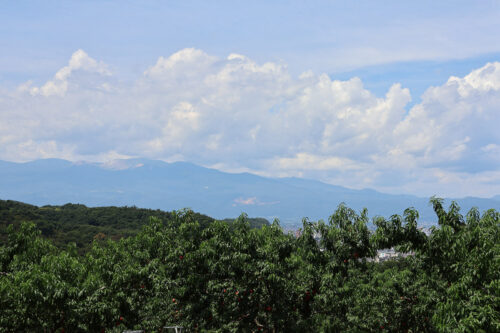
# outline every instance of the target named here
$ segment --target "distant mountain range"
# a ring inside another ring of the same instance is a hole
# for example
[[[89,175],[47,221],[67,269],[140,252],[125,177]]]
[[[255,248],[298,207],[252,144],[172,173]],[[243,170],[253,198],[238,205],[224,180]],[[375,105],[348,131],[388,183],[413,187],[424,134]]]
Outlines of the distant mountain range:
[[[314,219],[327,219],[341,202],[357,210],[367,207],[370,216],[381,215],[387,217],[393,214],[402,214],[405,208],[412,206],[419,210],[421,223],[426,225],[435,223],[436,217],[429,203],[429,198],[423,198],[410,195],[390,195],[367,189],[363,190],[355,190],[311,180],[295,178],[267,178],[247,173],[231,174],[183,162],[168,163],[154,160],[139,159],[117,160],[108,164],[77,163],[56,159],[46,159],[23,163],[0,161],[0,199],[8,199],[21,201],[37,205],[59,205],[67,203],[80,203],[90,206],[131,206],[167,210],[179,209],[187,207],[216,218],[236,217],[244,212],[253,217],[264,217],[271,220],[275,217],[279,218],[283,224],[300,222],[303,217]],[[500,195],[489,199],[471,197],[456,199],[464,213],[474,206],[482,210],[493,208],[500,210]]]

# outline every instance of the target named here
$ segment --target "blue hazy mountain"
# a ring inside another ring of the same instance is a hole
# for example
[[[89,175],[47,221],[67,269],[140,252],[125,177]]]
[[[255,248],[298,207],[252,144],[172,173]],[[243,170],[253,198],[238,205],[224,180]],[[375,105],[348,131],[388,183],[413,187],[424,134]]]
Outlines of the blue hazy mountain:
[[[68,203],[80,203],[90,206],[131,206],[167,210],[181,209],[187,207],[216,218],[235,217],[244,212],[253,217],[278,218],[284,223],[299,222],[304,216],[313,219],[327,219],[339,204],[343,202],[353,209],[360,210],[364,207],[368,208],[370,216],[400,214],[408,207],[416,207],[420,214],[420,221],[424,224],[431,224],[437,219],[429,204],[429,198],[423,198],[410,195],[390,195],[368,189],[362,190],[355,190],[311,180],[295,178],[268,178],[246,173],[232,174],[183,162],[167,163],[160,161],[140,159],[116,160],[109,164],[77,163],[56,159],[45,159],[26,163],[17,163],[0,161],[0,199],[10,199],[37,205],[58,205]],[[500,196],[489,199],[469,197],[455,200],[460,204],[464,213],[474,206],[482,211],[491,208],[500,209]]]

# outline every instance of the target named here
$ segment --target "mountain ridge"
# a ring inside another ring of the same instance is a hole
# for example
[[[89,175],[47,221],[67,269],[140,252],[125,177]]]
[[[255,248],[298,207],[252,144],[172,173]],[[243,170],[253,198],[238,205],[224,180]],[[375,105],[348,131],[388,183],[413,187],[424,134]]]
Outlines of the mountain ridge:
[[[60,159],[45,159],[22,163],[0,161],[0,198],[20,201],[38,205],[61,205],[69,202],[84,204],[88,206],[129,206],[134,205],[152,209],[173,210],[187,207],[217,218],[236,216],[244,212],[252,216],[261,216],[269,219],[278,218],[284,223],[297,223],[304,217],[315,219],[327,219],[341,202],[354,209],[368,208],[370,216],[380,215],[386,217],[396,213],[402,214],[405,208],[414,207],[420,212],[420,221],[432,224],[437,220],[434,213],[428,203],[430,199],[404,194],[400,195],[383,193],[372,189],[357,190],[324,183],[320,181],[293,177],[277,178],[264,177],[249,173],[229,173],[201,166],[188,162],[168,162],[139,158],[133,159],[117,160],[107,163],[72,162]],[[482,211],[491,208],[500,209],[500,195],[490,199],[470,197],[455,199],[462,208],[463,214],[475,205]]]

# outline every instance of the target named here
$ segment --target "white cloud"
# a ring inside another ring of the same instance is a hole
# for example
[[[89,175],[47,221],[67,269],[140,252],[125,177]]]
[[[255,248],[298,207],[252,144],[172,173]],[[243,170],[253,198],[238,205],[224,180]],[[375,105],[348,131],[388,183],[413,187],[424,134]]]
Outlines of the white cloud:
[[[482,147],[481,148],[482,151],[488,153],[495,154],[496,156],[496,157],[500,158],[500,145],[491,143]]]
[[[145,71],[144,75],[148,77],[158,78],[162,78],[176,74],[184,79],[186,72],[191,73],[203,70],[210,66],[217,61],[216,57],[211,56],[200,50],[192,48],[187,48],[174,53],[169,58],[159,57],[156,64]]]
[[[99,63],[95,60],[87,55],[84,51],[80,49],[73,53],[69,61],[68,65],[60,69],[55,75],[53,79],[48,81],[42,87],[30,87],[30,83],[20,86],[21,90],[28,90],[33,95],[42,95],[47,97],[53,95],[64,96],[68,89],[70,76],[76,71],[81,70],[92,73],[96,73],[102,75],[111,75],[105,64]],[[105,83],[101,88],[107,90],[109,89]]]
[[[255,205],[259,206],[274,205],[280,203],[280,201],[272,201],[264,202],[260,201],[257,197],[252,197],[244,198],[240,197],[235,199],[234,198],[232,206],[234,207],[238,205]]]
[[[487,92],[492,90],[496,91],[500,90],[500,63],[488,63],[483,67],[472,72],[463,78],[452,77],[448,80],[447,85],[456,85],[457,89],[461,96],[466,97],[473,93]]]
[[[346,171],[355,169],[359,170],[363,166],[350,159],[346,158],[341,158],[333,156],[320,156],[307,153],[299,153],[292,157],[284,157],[271,161],[271,164],[274,169],[283,170],[328,170],[326,171],[342,170]]]
[[[500,63],[489,63],[462,78],[452,77],[442,86],[429,88],[420,102],[409,110],[405,107],[411,100],[410,91],[396,82],[382,99],[365,89],[359,77],[344,81],[332,80],[328,75],[306,72],[296,78],[289,73],[286,64],[269,62],[260,64],[243,55],[231,54],[226,58],[218,58],[196,49],[184,49],[168,57],[162,57],[132,84],[112,82],[106,65],[91,58],[82,50],[75,52],[68,63],[40,88],[27,83],[17,89],[0,92],[0,160],[27,160],[45,157],[58,157],[74,160],[105,160],[115,157],[138,156],[166,160],[186,160],[227,170],[244,170],[271,176],[304,176],[351,187],[371,187],[392,192],[406,192],[428,195],[445,191],[447,196],[462,193],[487,196],[500,193],[500,184],[497,173],[498,167],[500,84]],[[497,182],[489,184],[485,179]]]
[[[456,165],[465,169],[477,161],[471,161],[466,158],[472,153],[480,152],[483,144],[493,142],[500,142],[500,133],[496,130],[500,117],[498,106],[500,102],[500,63],[489,63],[483,67],[473,71],[463,78],[452,77],[442,86],[429,88],[423,96],[421,103],[413,107],[403,121],[395,127],[394,132],[399,143],[394,144],[396,149],[410,153],[421,162],[421,165],[435,165],[452,161],[462,161]]]
[[[248,198],[238,198],[234,199],[234,203],[236,204],[243,205],[255,205],[257,202],[257,198],[255,197],[252,197]]]

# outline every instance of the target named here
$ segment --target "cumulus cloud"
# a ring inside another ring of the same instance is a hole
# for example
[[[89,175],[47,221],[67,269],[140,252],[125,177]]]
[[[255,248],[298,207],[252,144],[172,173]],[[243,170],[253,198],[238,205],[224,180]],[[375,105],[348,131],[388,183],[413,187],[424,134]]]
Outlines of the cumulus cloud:
[[[499,148],[500,63],[490,63],[461,78],[452,76],[443,86],[429,87],[420,103],[408,109],[411,93],[396,82],[383,97],[378,97],[364,87],[359,77],[344,81],[332,79],[329,75],[306,72],[297,77],[291,76],[285,63],[271,62],[260,64],[243,55],[231,54],[225,58],[218,58],[196,49],[185,49],[166,57],[161,57],[132,83],[124,83],[112,77],[107,65],[92,58],[80,49],[74,53],[67,64],[42,86],[35,87],[29,82],[17,88],[0,92],[0,159],[20,161],[46,157],[58,157],[74,160],[106,161],[115,157],[145,157],[169,161],[185,160],[230,171],[243,170],[270,176],[302,176],[356,188],[371,187],[390,192],[406,192],[424,195],[491,195],[500,193]]]
[[[68,65],[60,69],[55,75],[53,79],[48,81],[42,87],[31,87],[30,84],[20,86],[21,90],[28,90],[33,95],[37,95],[39,94],[47,97],[53,95],[64,96],[68,88],[72,74],[76,71],[82,70],[88,73],[96,73],[102,75],[111,75],[105,64],[99,63],[88,55],[87,53],[80,49],[73,53],[69,61]],[[102,88],[106,88],[105,84]]]

